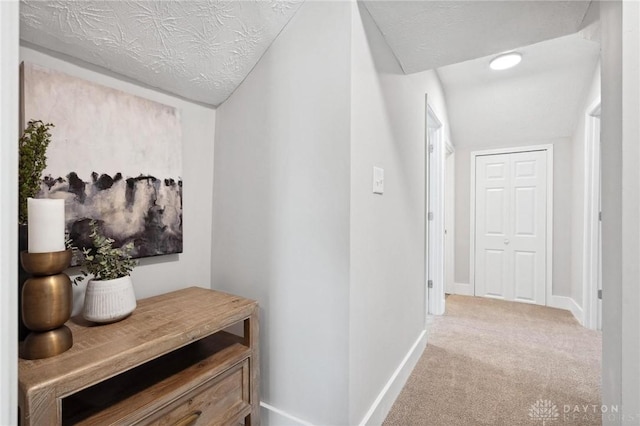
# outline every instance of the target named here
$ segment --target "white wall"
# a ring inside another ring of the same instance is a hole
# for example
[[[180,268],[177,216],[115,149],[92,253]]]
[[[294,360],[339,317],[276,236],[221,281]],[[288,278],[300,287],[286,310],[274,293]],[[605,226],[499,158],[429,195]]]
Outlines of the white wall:
[[[18,89],[19,41],[19,3],[16,1],[0,2],[0,88],[0,206],[0,279],[3,288],[0,304],[0,425],[9,425],[16,423],[18,402],[17,393],[18,289],[17,217],[18,179]]]
[[[600,99],[600,67],[598,66],[594,72],[593,79],[578,113],[578,120],[572,140],[572,162],[573,166],[572,181],[572,220],[571,286],[571,297],[583,310],[584,262],[584,229],[586,217],[585,207],[586,165],[585,151],[586,143],[587,119],[596,101]]]
[[[213,264],[214,287],[255,298],[262,306],[262,401],[267,404],[264,418],[274,422],[287,415],[316,424],[356,424],[364,420],[381,423],[394,398],[391,392],[381,401],[376,400],[424,330],[425,246],[425,92],[448,133],[448,121],[441,85],[434,71],[405,76],[362,3],[354,2],[306,2],[236,92],[218,110],[215,161]],[[385,169],[385,195],[372,194],[372,166],[377,165]]]
[[[603,424],[637,424],[640,417],[640,335],[637,330],[640,319],[640,290],[637,282],[640,271],[640,230],[638,220],[640,213],[640,149],[638,142],[640,135],[640,80],[640,4],[636,2],[604,1],[600,5],[602,36],[602,104],[601,127],[602,150],[603,258],[603,360],[602,403],[608,405],[618,405],[622,413],[618,416],[604,416]]]
[[[470,164],[471,152],[486,149],[521,146],[552,144],[554,148],[553,171],[554,175],[553,196],[553,269],[552,273],[553,287],[553,295],[562,296],[571,296],[571,266],[572,192],[572,161],[571,138],[558,138],[542,140],[525,140],[518,143],[512,143],[506,139],[500,143],[486,144],[480,142],[474,148],[462,147],[456,147],[455,181],[456,193],[455,204],[456,208],[455,233],[455,282],[460,283],[469,283],[470,241],[470,177]]]
[[[623,2],[622,33],[623,55],[622,74],[622,149],[623,157],[622,180],[622,304],[622,406],[623,412],[634,416],[633,422],[640,422],[640,288],[639,284],[640,270],[640,198],[640,24],[640,2]],[[610,272],[605,268],[604,273]]]
[[[350,151],[349,137],[350,79],[350,4],[346,2],[305,2],[245,80],[218,109],[215,148],[214,224],[212,273],[214,288],[257,299],[261,307],[261,399],[275,409],[315,424],[346,424],[348,412],[349,285],[349,237]],[[265,412],[264,419],[274,418],[275,414]]]
[[[351,41],[351,229],[350,312],[349,397],[350,405],[349,424],[359,424],[381,391],[424,330],[425,296],[425,93],[448,134],[448,122],[444,96],[438,78],[434,71],[405,75],[363,3],[353,2]],[[383,167],[385,180],[383,195],[372,194],[372,166]],[[380,403],[387,406],[375,407],[369,420],[372,424],[381,423],[394,398],[390,395]],[[416,348],[419,357],[422,346]]]
[[[136,295],[139,299],[194,285],[209,288],[211,283],[211,259],[213,164],[213,140],[215,128],[216,113],[215,109],[203,106],[122,80],[102,72],[95,67],[77,65],[65,59],[61,59],[23,46],[20,50],[20,60],[42,65],[81,78],[177,108],[180,112],[182,125],[183,191],[183,241],[184,253],[180,254],[141,259],[140,264],[132,273]],[[78,313],[82,308],[84,283],[74,289],[74,313]]]
[[[600,6],[602,41],[602,61],[601,65],[602,79],[601,148],[602,186],[602,205],[603,219],[602,223],[603,311],[602,327],[603,331],[602,384],[602,403],[608,405],[620,405],[622,401],[622,286],[622,166],[623,162],[622,129],[622,2],[601,2]],[[621,424],[620,419],[609,421],[604,417],[603,424]]]

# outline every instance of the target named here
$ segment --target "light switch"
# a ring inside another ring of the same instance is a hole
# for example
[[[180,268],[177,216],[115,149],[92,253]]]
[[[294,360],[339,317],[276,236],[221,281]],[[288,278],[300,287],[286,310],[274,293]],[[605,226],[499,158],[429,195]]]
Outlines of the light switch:
[[[384,188],[384,169],[377,167],[373,166],[373,193],[378,194],[383,194]]]

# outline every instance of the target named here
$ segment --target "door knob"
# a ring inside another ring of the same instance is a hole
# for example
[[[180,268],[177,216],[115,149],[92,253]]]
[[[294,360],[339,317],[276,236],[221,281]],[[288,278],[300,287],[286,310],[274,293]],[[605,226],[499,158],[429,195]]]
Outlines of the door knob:
[[[509,239],[504,239],[504,244],[507,245],[511,242],[510,241]]]

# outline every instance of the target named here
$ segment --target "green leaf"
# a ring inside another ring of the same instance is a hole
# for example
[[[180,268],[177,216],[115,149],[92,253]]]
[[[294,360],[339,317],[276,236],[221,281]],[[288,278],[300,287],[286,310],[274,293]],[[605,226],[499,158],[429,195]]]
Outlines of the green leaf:
[[[102,234],[96,221],[92,220],[90,223],[90,237],[94,247],[91,249],[83,249],[84,257],[81,266],[85,275],[89,274],[93,275],[95,279],[102,279],[102,280],[119,278],[130,274],[137,264],[136,260],[132,260],[130,254],[134,247],[133,243],[129,242],[118,248],[113,247],[114,240],[105,236]]]

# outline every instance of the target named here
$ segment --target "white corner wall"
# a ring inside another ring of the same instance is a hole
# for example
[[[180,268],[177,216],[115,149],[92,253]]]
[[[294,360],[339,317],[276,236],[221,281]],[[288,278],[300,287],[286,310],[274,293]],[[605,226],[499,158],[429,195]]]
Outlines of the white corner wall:
[[[623,164],[622,173],[622,295],[621,303],[622,325],[621,365],[622,369],[622,411],[628,415],[625,423],[638,422],[640,418],[640,289],[639,283],[640,271],[640,119],[640,3],[628,1],[622,4],[622,143]],[[603,275],[610,271],[604,266]]]
[[[215,160],[213,267],[214,287],[258,299],[262,308],[262,396],[264,419],[269,424],[381,424],[424,346],[425,236],[425,96],[449,132],[443,91],[435,71],[405,76],[363,4],[355,2],[306,2],[235,93],[218,109]],[[385,168],[385,194],[372,195],[372,166]]]
[[[180,113],[182,128],[183,181],[184,185],[183,200],[183,253],[158,257],[141,259],[140,264],[132,273],[136,297],[140,299],[194,285],[207,288],[211,287],[211,257],[213,169],[213,143],[216,115],[216,110],[128,82],[99,71],[96,67],[90,68],[77,65],[68,60],[53,56],[22,46],[20,50],[20,60],[29,62],[53,69],[87,80],[177,108]],[[83,303],[85,283],[74,288],[74,314],[80,312]]]
[[[571,291],[570,295],[573,300],[584,312],[583,296],[584,292],[584,265],[585,261],[584,232],[586,217],[585,207],[586,167],[586,142],[588,117],[595,102],[600,99],[600,66],[598,65],[594,71],[593,78],[578,113],[578,120],[572,140],[572,162],[573,166],[572,183],[572,225],[571,234],[572,238],[571,269]]]
[[[603,313],[602,403],[607,406],[617,405],[621,411],[619,415],[603,416],[603,425],[637,424],[640,417],[640,335],[637,330],[640,319],[640,288],[637,283],[640,272],[640,179],[640,124],[638,120],[640,111],[640,3],[629,1],[601,1],[600,6],[602,37],[602,106],[601,123],[602,157]]]
[[[346,2],[305,2],[240,86],[218,109],[215,148],[214,224],[212,273],[214,288],[256,299],[261,305],[261,393],[266,423],[295,424],[304,421],[320,425],[346,424],[348,412],[349,284],[349,224],[350,168],[349,119],[350,97],[350,4]]]
[[[353,2],[351,41],[351,209],[350,230],[351,250],[349,329],[350,342],[349,365],[349,424],[381,424],[425,345],[425,219],[425,96],[448,132],[448,120],[444,96],[437,74],[432,71],[405,75],[362,2]],[[383,167],[385,180],[383,195],[372,194],[372,166]]]
[[[623,321],[622,304],[623,300],[622,241],[622,172],[623,160],[622,131],[622,99],[623,93],[622,70],[622,2],[600,2],[602,41],[601,71],[602,75],[601,151],[602,183],[602,210],[603,214],[602,231],[603,302],[602,339],[602,403],[606,405],[615,405],[619,407],[622,403],[622,373]],[[604,417],[603,424],[612,425],[622,425],[620,419],[609,420]]]
[[[18,90],[19,74],[19,1],[0,1],[0,87],[0,206],[0,281],[3,285],[0,305],[0,425],[10,425],[16,423],[18,400],[17,392],[18,314],[18,244],[17,239],[18,159],[18,106],[19,94]]]

